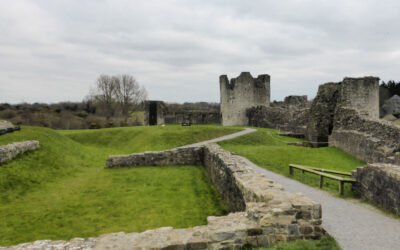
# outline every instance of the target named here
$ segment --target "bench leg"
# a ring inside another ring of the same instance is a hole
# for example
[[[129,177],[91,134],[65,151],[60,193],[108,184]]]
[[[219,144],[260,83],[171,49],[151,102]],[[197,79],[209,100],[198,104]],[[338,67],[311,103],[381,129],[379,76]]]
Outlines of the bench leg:
[[[340,195],[343,195],[344,193],[344,182],[343,181],[339,181],[339,191]]]
[[[321,174],[320,179],[320,188],[324,187],[323,186],[323,178],[324,178]]]
[[[302,172],[302,180],[304,183],[304,176],[305,178],[304,174],[305,176],[305,171],[303,169]]]
[[[289,166],[289,169],[290,175],[293,175],[293,167],[291,166]]]

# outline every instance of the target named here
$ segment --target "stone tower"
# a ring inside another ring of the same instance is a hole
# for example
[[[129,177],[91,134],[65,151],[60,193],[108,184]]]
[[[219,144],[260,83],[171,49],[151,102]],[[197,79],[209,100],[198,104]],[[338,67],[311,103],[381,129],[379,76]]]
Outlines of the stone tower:
[[[233,78],[229,81],[227,75],[220,75],[220,93],[221,115],[221,122],[223,126],[244,126],[248,125],[248,119],[246,115],[246,109],[257,106],[269,106],[270,102],[270,76],[266,74],[260,75],[257,78],[253,78],[249,72],[242,72],[237,78]]]
[[[358,111],[362,115],[368,116],[372,118],[379,119],[379,78],[370,76],[368,77],[352,78],[348,77],[344,78],[341,84],[340,89],[338,102],[339,106],[352,108]]]

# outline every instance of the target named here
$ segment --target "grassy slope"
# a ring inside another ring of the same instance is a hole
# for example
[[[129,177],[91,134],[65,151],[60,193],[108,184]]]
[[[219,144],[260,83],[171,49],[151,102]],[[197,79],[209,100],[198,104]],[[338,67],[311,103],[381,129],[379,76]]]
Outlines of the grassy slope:
[[[171,148],[206,140],[242,130],[241,128],[235,127],[223,127],[216,125],[194,125],[186,127],[183,127],[179,125],[169,125],[164,127],[160,126],[152,127],[142,127],[116,128],[97,130],[68,130],[60,131],[58,132],[84,145],[104,149],[109,153],[124,153],[143,152],[147,150],[162,150],[167,148]]]
[[[217,126],[196,126],[185,128],[177,126],[165,127],[142,127],[120,128],[91,131],[57,131],[36,127],[23,127],[22,131],[5,135],[0,137],[0,146],[11,142],[33,139],[40,140],[41,149],[22,156],[0,167],[0,245],[10,245],[40,239],[68,239],[74,237],[82,237],[95,236],[103,233],[119,231],[138,231],[163,226],[185,227],[204,224],[207,215],[223,215],[226,210],[202,167],[187,166],[173,167],[146,167],[131,169],[120,169],[104,170],[103,166],[108,154],[124,154],[149,150],[160,150],[208,139],[237,131],[240,128],[225,128]]]
[[[286,145],[285,141],[301,141],[298,139],[278,136],[275,130],[269,129],[257,129],[257,132],[219,143],[225,149],[244,156],[260,166],[283,175],[289,176],[288,164],[292,163],[330,169],[349,171],[353,170],[358,166],[363,166],[362,162],[334,147],[314,148],[308,148]],[[337,181],[328,180],[324,181],[324,189],[337,195],[338,189],[338,185]],[[319,187],[319,177],[306,172],[305,183],[315,187]],[[352,196],[349,185],[345,185],[345,196]],[[295,170],[295,178],[300,180],[301,176],[301,172]]]

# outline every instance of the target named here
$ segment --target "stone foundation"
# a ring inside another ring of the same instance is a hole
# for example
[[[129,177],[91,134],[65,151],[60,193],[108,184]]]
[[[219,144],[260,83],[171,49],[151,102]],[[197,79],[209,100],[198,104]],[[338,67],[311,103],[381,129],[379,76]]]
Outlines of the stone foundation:
[[[376,204],[385,209],[397,214],[400,214],[400,166],[393,165],[389,164],[369,164],[364,167],[359,167],[353,174],[357,181],[357,183],[354,187],[354,191],[358,192],[363,198]]]
[[[2,146],[0,146],[0,164],[4,163],[13,159],[19,155],[25,153],[25,152],[35,150],[39,148],[39,142],[37,141],[25,141],[23,142],[17,142],[9,144]]]

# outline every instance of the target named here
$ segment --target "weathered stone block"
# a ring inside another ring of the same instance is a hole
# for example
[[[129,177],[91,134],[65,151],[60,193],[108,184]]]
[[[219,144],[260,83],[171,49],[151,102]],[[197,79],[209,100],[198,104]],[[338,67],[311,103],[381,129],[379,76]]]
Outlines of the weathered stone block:
[[[13,159],[19,155],[29,151],[35,150],[39,148],[39,142],[37,141],[25,141],[23,142],[16,142],[2,146],[0,146],[0,164],[4,163]]]

